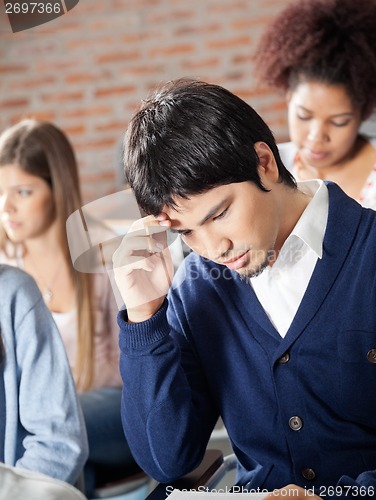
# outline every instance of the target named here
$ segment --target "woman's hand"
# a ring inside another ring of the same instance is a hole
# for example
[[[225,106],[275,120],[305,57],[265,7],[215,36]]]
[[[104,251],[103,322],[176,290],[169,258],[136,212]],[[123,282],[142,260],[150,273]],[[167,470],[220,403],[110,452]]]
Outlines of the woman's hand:
[[[293,173],[299,181],[302,181],[321,178],[318,170],[314,167],[303,162],[299,154],[299,153],[295,156],[294,163],[294,168]]]

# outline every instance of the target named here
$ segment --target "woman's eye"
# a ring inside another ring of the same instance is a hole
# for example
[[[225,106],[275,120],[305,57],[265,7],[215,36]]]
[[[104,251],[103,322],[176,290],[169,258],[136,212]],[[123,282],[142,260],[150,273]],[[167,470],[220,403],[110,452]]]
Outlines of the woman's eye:
[[[305,115],[297,114],[297,118],[301,120],[306,121],[310,119],[311,117],[309,115]]]
[[[190,231],[181,232],[180,235],[184,238],[188,237],[192,232],[193,231],[188,230]]]
[[[343,127],[349,124],[350,120],[346,120],[344,121],[336,122],[332,122],[334,126],[339,127]]]
[[[20,189],[18,192],[18,194],[22,197],[28,197],[32,192],[31,190],[25,189]]]

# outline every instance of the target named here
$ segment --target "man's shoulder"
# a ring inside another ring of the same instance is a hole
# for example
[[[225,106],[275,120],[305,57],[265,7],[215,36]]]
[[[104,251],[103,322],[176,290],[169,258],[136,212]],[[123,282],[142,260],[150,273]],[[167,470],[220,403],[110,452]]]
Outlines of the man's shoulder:
[[[350,245],[358,251],[364,256],[374,251],[376,240],[376,211],[372,209],[363,207],[360,203],[344,193],[342,189],[336,184],[332,182],[325,181],[328,188],[329,198],[329,208],[327,228],[325,234],[325,238],[326,246],[334,248],[344,247]]]
[[[339,185],[331,181],[324,181],[328,189],[329,197],[329,207],[331,212],[335,212],[342,215],[347,212],[352,215],[352,214],[364,220],[365,219],[375,222],[376,218],[376,211],[373,209],[364,207],[356,200],[351,197],[345,193]]]

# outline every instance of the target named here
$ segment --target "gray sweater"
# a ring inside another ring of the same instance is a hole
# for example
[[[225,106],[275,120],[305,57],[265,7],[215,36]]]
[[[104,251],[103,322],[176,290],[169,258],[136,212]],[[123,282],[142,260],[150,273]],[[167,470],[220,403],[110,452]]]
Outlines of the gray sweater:
[[[4,384],[0,384],[0,390],[4,391],[0,398],[6,400],[5,417],[5,425],[0,426],[4,433],[0,440],[4,446],[4,462],[9,465],[40,472],[55,478],[74,484],[77,480],[88,455],[88,446],[85,426],[65,351],[59,333],[50,313],[45,305],[38,288],[31,277],[19,269],[0,264],[0,319],[1,337],[5,352],[2,371]]]

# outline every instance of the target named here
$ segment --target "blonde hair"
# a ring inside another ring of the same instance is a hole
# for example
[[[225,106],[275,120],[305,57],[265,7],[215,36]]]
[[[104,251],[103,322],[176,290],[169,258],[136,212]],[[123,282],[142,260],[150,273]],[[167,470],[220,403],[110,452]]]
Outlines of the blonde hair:
[[[91,289],[91,275],[75,271],[70,257],[66,233],[66,221],[70,214],[82,206],[77,164],[72,146],[63,132],[51,123],[30,119],[26,119],[4,131],[0,136],[0,167],[5,165],[16,164],[29,174],[45,179],[52,191],[59,229],[60,241],[75,289],[78,322],[77,351],[74,367],[74,376],[78,390],[89,390],[93,383],[94,373],[94,324]],[[9,255],[9,248],[15,248],[7,237],[3,227],[1,227],[0,236],[0,249]]]

